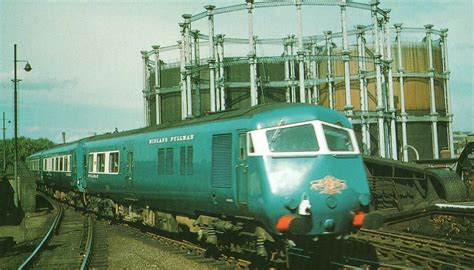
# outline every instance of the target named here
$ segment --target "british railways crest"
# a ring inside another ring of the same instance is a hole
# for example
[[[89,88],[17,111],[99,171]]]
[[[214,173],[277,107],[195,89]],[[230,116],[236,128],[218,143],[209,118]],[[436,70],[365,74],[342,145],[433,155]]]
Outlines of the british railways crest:
[[[341,191],[347,189],[347,185],[345,181],[336,178],[328,175],[328,176],[323,177],[325,178],[319,180],[315,180],[311,182],[311,190],[314,190],[319,191],[320,194],[334,194],[341,193]]]

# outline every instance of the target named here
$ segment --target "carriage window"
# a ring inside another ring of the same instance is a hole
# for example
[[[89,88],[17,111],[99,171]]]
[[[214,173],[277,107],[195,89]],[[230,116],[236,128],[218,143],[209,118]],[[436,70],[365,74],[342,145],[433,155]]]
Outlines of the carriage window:
[[[70,160],[71,156],[69,154],[67,157],[66,155],[65,164],[65,170],[68,172],[70,172]]]
[[[240,134],[239,137],[239,159],[241,160],[245,160],[247,157],[247,151],[246,134]]]
[[[98,154],[97,155],[97,161],[96,166],[97,164],[96,171],[99,172],[105,172],[105,153],[100,153]]]
[[[290,127],[281,127],[276,129],[268,130],[266,133],[267,140],[269,145],[270,152],[299,152],[318,151],[319,147],[314,128],[310,123],[305,125],[296,126]]]
[[[328,146],[329,150],[334,151],[354,151],[354,148],[351,141],[351,138],[348,131],[343,129],[330,126],[326,125],[323,125],[324,132]]]
[[[158,174],[165,174],[165,148],[159,148],[158,151]]]
[[[119,153],[117,152],[111,152],[109,155],[109,172],[112,173],[118,173],[119,171]]]
[[[58,157],[54,158],[55,160],[54,171],[58,171],[59,169],[59,158]]]
[[[166,151],[166,174],[168,175],[172,175],[173,173],[173,148],[167,148]]]
[[[46,163],[46,159],[43,159],[43,171],[47,171]]]
[[[94,156],[93,154],[89,154],[88,159],[88,172],[92,173],[93,171],[94,173]]]
[[[64,157],[59,157],[59,171],[63,171],[64,169],[64,165],[63,167],[64,163]]]

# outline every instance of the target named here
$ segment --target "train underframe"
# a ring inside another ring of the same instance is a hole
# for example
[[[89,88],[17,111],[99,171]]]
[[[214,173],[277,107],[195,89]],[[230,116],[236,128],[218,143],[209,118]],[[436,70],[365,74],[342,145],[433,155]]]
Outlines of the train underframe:
[[[109,220],[143,225],[150,229],[155,229],[195,243],[206,249],[209,256],[218,256],[222,254],[234,256],[240,258],[245,258],[255,263],[281,268],[289,268],[288,250],[295,246],[295,242],[285,237],[270,234],[263,226],[254,220],[241,218],[227,217],[215,217],[204,213],[193,216],[189,216],[155,210],[135,202],[124,201],[118,202],[111,199],[85,193],[59,190],[41,184],[40,189],[56,199],[80,209],[92,212],[98,216]]]

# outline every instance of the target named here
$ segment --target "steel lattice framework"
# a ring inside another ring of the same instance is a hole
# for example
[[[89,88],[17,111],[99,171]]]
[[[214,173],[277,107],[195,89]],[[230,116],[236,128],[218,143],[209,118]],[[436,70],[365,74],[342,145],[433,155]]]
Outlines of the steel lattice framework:
[[[378,0],[370,0],[366,3],[344,0],[246,1],[242,4],[224,7],[206,6],[204,11],[195,15],[185,14],[180,24],[181,38],[176,44],[168,46],[152,45],[152,50],[142,51],[144,80],[144,94],[145,124],[150,125],[197,116],[207,112],[214,112],[236,107],[251,106],[266,102],[298,102],[318,104],[342,111],[354,124],[360,135],[359,140],[365,153],[409,161],[409,149],[424,153],[424,158],[438,158],[441,148],[449,148],[450,156],[454,155],[447,46],[447,29],[435,30],[432,25],[426,25],[422,28],[402,27],[401,23],[389,27],[390,9],[380,9]],[[286,35],[280,38],[263,38],[254,36],[253,14],[255,10],[275,7],[295,7],[297,19],[296,35]],[[325,31],[319,35],[303,36],[301,11],[304,6],[340,7],[341,32]],[[248,38],[236,38],[214,33],[214,22],[217,15],[247,10],[248,22]],[[368,11],[369,24],[348,29],[346,12],[349,7]],[[257,55],[257,48],[262,46],[279,46],[283,52],[278,55]],[[248,46],[247,55],[231,56],[223,54],[229,46]],[[180,61],[164,64],[159,54],[167,52],[179,54]],[[191,27],[196,21],[208,19],[207,35]],[[423,41],[412,43],[401,40],[408,35],[422,36]],[[429,137],[417,138],[416,133],[423,130],[427,123],[430,127]],[[202,47],[208,47],[208,58],[201,58]],[[426,140],[430,141],[430,151],[426,151]]]

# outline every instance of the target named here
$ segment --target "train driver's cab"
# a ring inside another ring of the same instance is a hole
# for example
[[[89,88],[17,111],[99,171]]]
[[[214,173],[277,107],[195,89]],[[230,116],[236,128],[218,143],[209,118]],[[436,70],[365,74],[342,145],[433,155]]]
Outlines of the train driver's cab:
[[[292,124],[285,124],[282,120],[277,127],[261,129],[248,132],[247,138],[248,150],[249,156],[279,156],[283,157],[300,156],[313,156],[330,154],[331,155],[356,155],[360,153],[353,130],[329,123],[317,120]]]

